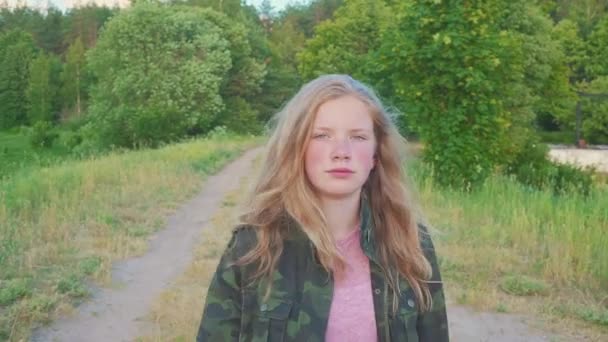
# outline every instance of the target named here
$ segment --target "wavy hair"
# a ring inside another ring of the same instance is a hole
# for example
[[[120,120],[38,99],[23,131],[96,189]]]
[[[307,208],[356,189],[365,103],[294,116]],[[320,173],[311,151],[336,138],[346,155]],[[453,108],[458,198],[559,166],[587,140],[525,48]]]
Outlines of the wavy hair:
[[[362,189],[362,196],[367,196],[372,214],[374,233],[382,268],[395,295],[393,306],[399,293],[399,275],[406,279],[413,289],[422,310],[428,310],[432,305],[427,282],[431,275],[431,267],[421,249],[417,224],[418,212],[408,192],[408,180],[403,169],[405,154],[405,140],[398,132],[389,114],[373,91],[362,83],[346,75],[324,75],[305,84],[273,118],[274,128],[266,146],[266,154],[259,177],[253,188],[252,196],[245,212],[240,218],[243,224],[255,227],[257,242],[251,250],[236,262],[241,265],[253,263],[258,264],[252,279],[271,275],[282,252],[286,228],[285,219],[295,220],[314,245],[317,259],[328,272],[339,272],[345,264],[337,249],[321,208],[319,200],[305,174],[304,159],[316,113],[320,105],[330,100],[352,95],[366,104],[372,117],[377,148],[376,154],[377,162]]]

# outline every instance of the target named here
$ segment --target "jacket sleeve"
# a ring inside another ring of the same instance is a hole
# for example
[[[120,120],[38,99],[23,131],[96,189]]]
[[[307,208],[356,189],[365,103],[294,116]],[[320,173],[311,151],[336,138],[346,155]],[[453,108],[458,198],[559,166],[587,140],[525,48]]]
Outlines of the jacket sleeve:
[[[426,258],[430,262],[432,269],[432,277],[429,283],[429,288],[432,299],[432,306],[430,310],[419,315],[417,323],[417,330],[420,342],[438,342],[449,341],[448,323],[446,309],[446,304],[441,276],[433,243],[426,227],[420,225],[420,235],[422,248]]]
[[[235,230],[231,239],[221,258],[219,263],[210,283],[207,293],[202,317],[196,339],[197,342],[210,341],[238,341],[240,330],[242,302],[242,292],[241,294],[242,280],[241,267],[234,265],[234,262],[242,255],[243,245],[243,231]]]

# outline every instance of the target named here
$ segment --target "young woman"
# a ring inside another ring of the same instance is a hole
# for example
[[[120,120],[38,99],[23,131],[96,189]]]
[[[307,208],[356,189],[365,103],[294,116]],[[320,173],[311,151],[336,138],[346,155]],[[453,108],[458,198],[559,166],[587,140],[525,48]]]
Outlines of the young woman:
[[[403,140],[379,100],[369,88],[346,75],[325,75],[303,86],[276,117],[276,126],[267,146],[267,154],[247,212],[241,218],[243,224],[236,228],[210,285],[196,341],[408,341],[448,341],[448,329],[443,290],[433,245],[407,194],[402,167]]]

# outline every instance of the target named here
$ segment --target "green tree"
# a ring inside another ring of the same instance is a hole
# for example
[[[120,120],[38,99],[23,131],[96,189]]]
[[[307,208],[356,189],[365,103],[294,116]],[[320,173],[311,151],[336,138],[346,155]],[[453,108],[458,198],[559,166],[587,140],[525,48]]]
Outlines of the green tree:
[[[297,29],[305,35],[305,37],[309,38],[313,36],[316,26],[320,23],[331,18],[336,10],[346,1],[343,0],[314,0],[308,3],[289,4],[279,17],[279,21],[283,22],[287,21],[291,21]]]
[[[586,43],[583,39],[576,23],[569,19],[564,19],[557,23],[552,29],[552,35],[551,39],[559,43],[565,57],[565,64],[569,70],[569,77],[570,83],[574,86],[579,82],[583,81],[586,77],[585,70],[585,66],[588,62],[589,58]]]
[[[164,141],[172,141],[190,132],[207,132],[225,105],[219,93],[225,76],[232,66],[230,44],[227,34],[215,22],[224,20],[223,15],[207,9],[142,3],[138,4],[114,17],[108,22],[95,48],[88,53],[88,64],[98,80],[92,91],[89,110],[92,117],[91,129],[97,132],[101,144],[112,144],[120,146],[155,145]]]
[[[221,9],[229,18],[224,15],[208,17],[225,32],[229,45],[231,60],[231,67],[225,75],[220,89],[220,93],[225,104],[224,108],[218,115],[212,126],[225,125],[229,130],[241,133],[250,132],[257,132],[261,129],[257,118],[260,107],[259,95],[261,91],[261,86],[267,71],[264,62],[269,53],[263,27],[260,22],[256,11],[254,7],[242,5],[237,1],[206,1],[207,5],[197,4],[201,6]]]
[[[87,5],[71,8],[66,14],[63,25],[65,33],[64,38],[65,47],[67,48],[69,44],[79,38],[81,39],[85,49],[91,49],[96,43],[102,26],[114,15],[120,11],[116,8],[111,9],[105,6],[98,6],[95,4],[87,4]]]
[[[608,144],[608,76],[599,76],[588,84],[585,84],[582,90],[586,93],[600,95],[598,96],[585,97],[581,99],[582,103],[583,118],[582,129],[583,135],[590,143],[597,144]]]
[[[79,36],[70,46],[65,57],[65,65],[61,76],[62,90],[61,90],[64,101],[64,106],[73,109],[79,118],[82,114],[82,99],[85,87],[85,61],[85,50],[82,41]]]
[[[39,25],[37,25],[33,34],[37,42],[37,45],[46,52],[56,54],[61,54],[64,50],[63,44],[64,34],[63,29],[64,25],[63,23],[64,17],[62,12],[52,5],[41,19]]]
[[[27,110],[28,122],[33,125],[38,122],[50,122],[54,120],[53,105],[53,100],[56,95],[55,86],[51,84],[51,58],[45,53],[41,53],[31,62],[29,81],[28,87],[26,91],[26,97],[28,101],[28,112]]]
[[[274,22],[268,36],[269,54],[267,58],[267,73],[263,80],[261,92],[265,96],[261,96],[255,101],[259,113],[258,117],[260,122],[264,123],[268,121],[273,114],[278,111],[281,106],[289,97],[293,95],[301,83],[301,79],[296,66],[296,55],[303,48],[305,40],[303,33],[297,30],[291,21],[284,22]]]
[[[532,4],[525,1],[511,1],[503,4],[502,16],[498,17],[497,24],[500,30],[509,34],[515,41],[521,59],[508,62],[521,71],[521,76],[512,77],[508,87],[509,92],[504,94],[505,107],[510,114],[512,124],[507,133],[508,138],[503,142],[502,163],[508,165],[520,154],[538,142],[533,137],[533,122],[550,121],[554,124],[555,118],[571,113],[575,107],[576,101],[576,94],[569,84],[569,80],[572,74],[567,65],[569,59],[558,40],[554,39],[553,24],[549,17]]]
[[[32,36],[24,31],[19,29],[14,29],[0,35],[0,128],[8,128],[27,123],[27,100],[25,95],[28,85],[30,64],[35,55],[36,50]]]
[[[508,87],[514,80],[522,78],[520,49],[517,48],[517,40],[507,32],[499,30],[495,22],[499,18],[502,10],[500,1],[466,1],[441,1],[419,0],[401,5],[394,26],[386,32],[379,57],[383,73],[391,75],[396,94],[401,100],[406,116],[410,118],[425,143],[424,158],[431,164],[438,183],[459,188],[469,188],[480,184],[501,162],[503,145],[513,121],[505,105],[504,96],[513,90]]]
[[[604,16],[600,22],[598,23],[593,31],[590,35],[588,42],[588,62],[586,66],[586,72],[589,79],[601,76],[608,75],[608,16]]]
[[[306,42],[306,48],[298,55],[299,71],[304,79],[311,79],[323,74],[332,73],[343,73],[350,74],[359,79],[369,80],[367,69],[374,51],[379,48],[381,42],[380,38],[392,18],[390,11],[383,1],[375,1],[355,0],[347,2],[335,11],[333,19],[323,22],[316,27],[315,36]]]
[[[554,11],[554,18],[558,21],[565,19],[569,19],[576,22],[580,31],[582,37],[586,38],[593,30],[598,21],[604,16],[608,10],[608,3],[604,0],[556,0],[557,4]]]

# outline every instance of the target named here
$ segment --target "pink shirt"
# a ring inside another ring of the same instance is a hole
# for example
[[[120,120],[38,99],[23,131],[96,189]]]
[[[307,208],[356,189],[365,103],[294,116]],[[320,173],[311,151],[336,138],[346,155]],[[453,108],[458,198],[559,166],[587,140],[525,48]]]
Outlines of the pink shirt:
[[[325,338],[325,342],[341,342],[345,341],[352,342],[377,342],[377,333],[371,284],[369,260],[362,250],[359,242],[360,230],[356,229],[342,240],[337,241],[337,246],[347,262],[346,268],[340,277],[335,277],[333,296]]]

